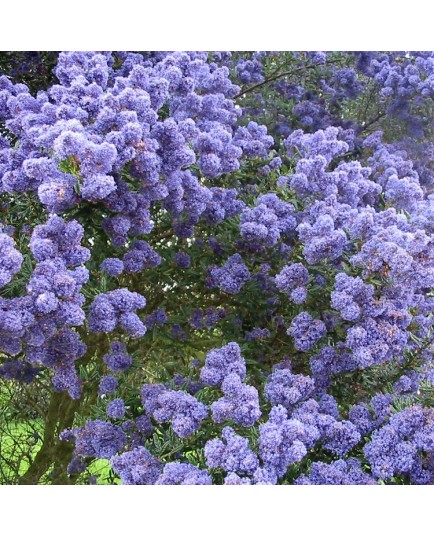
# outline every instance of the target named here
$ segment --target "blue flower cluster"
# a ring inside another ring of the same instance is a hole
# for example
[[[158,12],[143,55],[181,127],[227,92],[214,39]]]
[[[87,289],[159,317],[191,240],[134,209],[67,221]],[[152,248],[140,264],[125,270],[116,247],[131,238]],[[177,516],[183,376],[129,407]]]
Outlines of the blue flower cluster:
[[[123,288],[111,291],[104,294],[97,295],[93,301],[89,309],[88,325],[90,332],[101,332],[108,333],[113,331],[118,327],[127,332],[131,337],[136,338],[143,336],[146,332],[146,327],[135,312],[136,310],[144,308],[146,304],[146,299],[138,293]]]
[[[313,379],[308,376],[300,374],[292,374],[290,370],[286,369],[277,369],[267,378],[267,382],[265,388],[265,394],[268,400],[274,405],[281,405],[288,409],[292,408],[299,402],[308,398],[314,393],[315,387],[315,383]]]
[[[389,422],[374,432],[372,436],[372,441],[364,447],[364,453],[371,466],[373,475],[378,478],[387,479],[400,474],[407,474],[413,484],[433,484],[433,461],[434,413],[432,409],[414,405],[403,410],[391,416]]]
[[[124,371],[130,367],[133,361],[131,356],[127,352],[126,345],[119,341],[113,341],[110,345],[110,352],[103,356],[104,363],[106,364],[108,369],[114,372],[120,372]]]
[[[236,343],[232,342],[221,348],[212,350],[206,355],[205,366],[201,369],[200,378],[203,383],[213,386],[221,387],[224,380],[229,374],[237,375],[242,382],[246,376],[246,367],[245,360],[242,358],[240,346]]]
[[[376,485],[377,481],[361,470],[360,461],[354,458],[350,458],[346,460],[339,459],[329,464],[322,462],[315,462],[311,465],[309,476],[304,475],[295,480],[294,484],[299,485]]]
[[[306,300],[307,294],[306,286],[309,282],[309,272],[302,263],[295,263],[290,265],[286,265],[281,271],[280,273],[275,276],[275,283],[277,288],[289,296],[291,300],[298,304],[302,303]]]
[[[117,455],[112,455],[110,461],[112,468],[120,477],[124,485],[147,485],[154,484],[161,474],[163,466],[162,462],[158,460],[143,446],[138,446],[130,451]]]
[[[11,281],[14,275],[19,272],[23,261],[23,257],[19,251],[15,249],[13,239],[0,229],[0,287],[4,286]]]
[[[157,384],[144,385],[141,391],[141,395],[144,411],[158,423],[170,422],[175,434],[182,438],[189,436],[199,429],[201,422],[208,416],[208,410],[205,405],[199,402],[191,395],[182,391],[167,390],[164,386]]]
[[[224,396],[219,399],[211,405],[212,416],[213,422],[220,423],[226,420],[232,420],[236,423],[244,427],[252,426],[259,419],[261,415],[258,392],[255,387],[244,384],[237,373],[226,374],[221,386]]]
[[[68,474],[81,474],[93,458],[107,459],[124,484],[207,485],[215,482],[229,485],[434,483],[434,419],[432,407],[434,312],[434,144],[432,140],[432,99],[434,95],[434,52],[299,52],[295,53],[171,52],[64,52],[57,54],[56,81],[37,92],[9,76],[0,76],[0,290],[0,378],[28,383],[38,376],[54,390],[81,402],[86,424],[63,431],[60,439],[75,442]]]
[[[116,398],[109,403],[107,407],[107,414],[110,418],[115,419],[121,419],[125,416],[126,410],[125,405],[122,399],[118,398]]]
[[[211,478],[207,471],[198,469],[197,467],[189,463],[174,462],[170,462],[165,465],[162,473],[156,481],[155,485],[209,485],[212,483]]]
[[[238,434],[230,427],[225,427],[222,431],[222,439],[213,439],[208,441],[205,445],[204,451],[208,468],[221,468],[229,474],[234,473],[238,475],[253,475],[259,466],[259,461],[257,455],[250,449],[248,440]]]
[[[127,437],[120,427],[104,421],[98,420],[93,421],[87,421],[84,427],[75,428],[71,430],[67,429],[61,433],[60,439],[66,441],[74,440],[75,444],[74,455],[84,457],[93,457],[105,459],[109,459],[126,446],[127,441]]]
[[[282,234],[288,233],[294,229],[296,225],[296,221],[293,216],[294,208],[291,204],[281,201],[276,194],[267,194],[256,198],[256,206],[252,209],[247,207],[242,211],[240,222],[240,235],[247,240],[263,242],[270,247],[276,245]]]
[[[244,263],[240,254],[236,253],[227,259],[226,263],[221,267],[212,266],[210,270],[210,275],[212,279],[212,287],[217,286],[229,294],[237,294],[243,286],[250,278],[250,273],[247,267]]]
[[[326,335],[327,331],[326,326],[323,321],[318,319],[314,320],[310,314],[306,312],[302,312],[293,319],[290,326],[286,332],[293,337],[296,349],[305,352],[310,351],[318,341]]]

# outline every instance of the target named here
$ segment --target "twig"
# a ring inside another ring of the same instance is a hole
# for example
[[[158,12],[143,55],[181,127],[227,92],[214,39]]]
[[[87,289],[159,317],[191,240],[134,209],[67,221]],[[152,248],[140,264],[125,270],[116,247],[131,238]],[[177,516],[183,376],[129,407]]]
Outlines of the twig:
[[[300,67],[296,69],[290,70],[271,77],[242,91],[235,96],[234,99],[237,99],[243,95],[253,91],[258,88],[263,86],[280,78],[293,75],[308,69],[312,69],[318,66],[315,64],[311,64],[309,65]],[[331,60],[324,65],[328,65],[340,62],[337,58],[336,60]]]

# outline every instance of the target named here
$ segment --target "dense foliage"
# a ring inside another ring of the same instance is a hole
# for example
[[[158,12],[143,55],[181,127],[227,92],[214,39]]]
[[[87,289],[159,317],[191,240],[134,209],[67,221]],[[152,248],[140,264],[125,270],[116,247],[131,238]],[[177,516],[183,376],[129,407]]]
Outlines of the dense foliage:
[[[434,484],[434,365],[433,361],[434,285],[434,105],[434,53],[422,52],[55,52],[49,53],[0,53],[0,436],[0,479],[1,483],[244,484]]]

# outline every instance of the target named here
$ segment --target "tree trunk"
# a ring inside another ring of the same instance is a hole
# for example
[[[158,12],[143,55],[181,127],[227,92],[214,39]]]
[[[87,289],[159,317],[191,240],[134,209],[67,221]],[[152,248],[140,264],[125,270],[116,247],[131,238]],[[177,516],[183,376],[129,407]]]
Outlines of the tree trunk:
[[[69,442],[59,441],[59,433],[64,429],[72,426],[75,414],[80,405],[80,401],[71,399],[67,393],[52,393],[48,411],[45,421],[43,444],[25,474],[20,477],[19,484],[24,485],[35,484],[39,484],[41,479],[53,465],[52,475],[51,473],[49,480],[51,484],[66,484],[75,483],[75,479],[68,477],[66,470],[71,459],[74,446]]]

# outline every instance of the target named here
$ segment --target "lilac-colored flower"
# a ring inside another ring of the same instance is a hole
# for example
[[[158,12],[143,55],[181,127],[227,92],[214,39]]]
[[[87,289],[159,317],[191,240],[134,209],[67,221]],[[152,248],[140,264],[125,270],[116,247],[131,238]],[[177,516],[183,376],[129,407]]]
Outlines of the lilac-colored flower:
[[[199,469],[195,466],[189,463],[171,462],[164,466],[163,472],[155,482],[155,485],[211,485],[212,483],[211,478],[207,471]]]
[[[110,458],[110,463],[115,473],[119,475],[124,485],[150,485],[156,482],[163,470],[163,463],[155,458],[145,447],[139,446],[132,450]]]
[[[110,352],[104,355],[103,359],[109,369],[115,372],[120,372],[124,371],[130,367],[132,363],[132,357],[129,355],[127,353],[126,347],[124,343],[117,341],[113,341],[110,346]]]
[[[221,388],[225,396],[219,399],[211,405],[212,416],[213,422],[220,423],[226,420],[232,420],[236,423],[244,427],[252,426],[261,416],[261,412],[259,404],[258,392],[255,387],[243,384],[239,376],[235,372],[224,377]]]
[[[126,444],[127,440],[125,433],[118,426],[99,420],[88,420],[84,427],[75,428],[70,431],[61,433],[60,438],[66,440],[74,439],[75,443],[74,454],[78,456],[92,456],[97,458],[110,459],[115,453],[121,451]]]
[[[246,365],[244,360],[241,355],[241,350],[238,344],[234,342],[232,342],[219,349],[214,349],[207,353],[205,361],[205,365],[200,374],[200,378],[203,383],[214,386],[221,386],[224,379],[227,375],[234,373],[238,375],[241,380],[244,380],[246,373]]]
[[[182,268],[187,268],[190,266],[191,262],[190,256],[186,253],[182,252],[178,252],[175,256],[175,261],[178,266]]]
[[[286,409],[281,406],[274,406],[270,413],[269,419],[266,423],[259,425],[259,454],[264,463],[266,468],[274,471],[278,477],[282,477],[292,463],[299,462],[307,455],[307,449],[304,443],[307,437],[306,425],[295,419],[288,419]]]
[[[295,264],[288,265],[283,268],[280,273],[274,277],[277,288],[289,296],[291,300],[298,304],[302,303],[307,298],[306,286],[309,282],[309,274],[307,269],[300,263],[293,263]]]
[[[197,431],[200,427],[203,420],[208,416],[208,408],[191,395],[182,391],[175,391],[164,388],[162,385],[144,385],[141,391],[141,395],[144,409],[147,414],[160,423],[171,422],[174,433],[180,437],[184,438]]]
[[[207,466],[211,468],[218,468],[220,467],[230,474],[231,472],[244,475],[253,475],[259,464],[258,456],[249,448],[249,440],[239,435],[230,427],[225,427],[222,431],[222,439],[213,439],[206,442],[204,450]]]
[[[255,328],[250,332],[245,334],[245,340],[249,341],[252,340],[260,340],[264,339],[269,338],[271,334],[269,330],[266,328]]]
[[[111,375],[107,375],[101,377],[99,385],[99,394],[100,396],[106,394],[113,394],[115,391],[118,385],[118,383],[115,377]]]
[[[107,405],[107,414],[110,418],[115,419],[120,419],[124,417],[126,410],[125,405],[122,399],[118,398],[117,398],[113,400]]]
[[[138,431],[146,437],[152,436],[154,432],[154,426],[153,426],[149,417],[145,415],[140,415],[142,416],[137,417],[135,421],[136,426]]]
[[[118,289],[106,293],[97,295],[93,301],[89,309],[89,315],[88,324],[90,332],[111,332],[118,326],[125,330],[128,334],[135,338],[142,336],[146,331],[146,327],[134,311],[143,308],[146,304],[146,298],[135,292],[131,292],[126,289]]]
[[[250,279],[250,273],[239,254],[235,254],[228,258],[225,264],[221,267],[212,267],[210,272],[214,282],[214,284],[229,294],[237,294],[245,283]]]
[[[277,369],[267,379],[265,390],[265,395],[270,402],[274,405],[281,405],[289,409],[296,405],[297,403],[310,397],[314,391],[315,387],[315,383],[313,379],[307,376],[300,374],[293,374],[287,369]]]
[[[310,468],[310,472],[309,476],[303,475],[296,479],[294,484],[299,485],[374,485],[378,483],[370,474],[363,471],[360,464],[360,461],[354,458],[350,458],[346,460],[339,459],[329,464],[322,462],[314,462]]]
[[[106,258],[102,263],[100,267],[100,269],[106,271],[108,275],[112,276],[116,276],[120,275],[123,271],[124,268],[123,263],[120,259],[114,258]]]
[[[4,286],[11,281],[14,275],[19,272],[23,261],[23,257],[19,251],[15,249],[14,242],[12,238],[0,230],[0,288]]]
[[[309,351],[321,338],[325,336],[327,331],[324,323],[318,319],[314,320],[310,314],[306,312],[302,312],[292,320],[290,328],[288,328],[287,333],[293,337],[296,349],[305,352]]]

